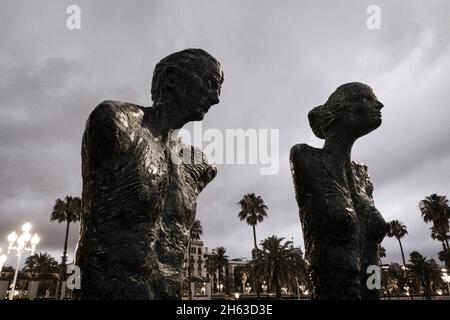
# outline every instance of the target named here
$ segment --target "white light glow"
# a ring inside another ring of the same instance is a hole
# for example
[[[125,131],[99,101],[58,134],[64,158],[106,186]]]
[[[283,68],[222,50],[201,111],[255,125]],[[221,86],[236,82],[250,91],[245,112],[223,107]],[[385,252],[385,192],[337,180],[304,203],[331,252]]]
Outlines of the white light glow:
[[[13,232],[9,234],[7,240],[8,238],[8,242],[12,243],[16,241],[17,240],[17,236],[16,232]]]
[[[37,234],[33,234],[35,235],[31,238],[31,244],[35,245],[39,243],[40,242],[40,238]]]
[[[22,227],[22,231],[27,232],[29,232],[30,231],[32,227],[30,223],[25,223]]]

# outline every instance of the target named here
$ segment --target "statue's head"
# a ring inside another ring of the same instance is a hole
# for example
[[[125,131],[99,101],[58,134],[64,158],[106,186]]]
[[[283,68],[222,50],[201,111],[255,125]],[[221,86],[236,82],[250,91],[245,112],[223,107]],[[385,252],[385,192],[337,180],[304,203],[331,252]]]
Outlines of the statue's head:
[[[165,105],[169,101],[174,101],[177,115],[185,122],[202,120],[205,114],[211,106],[219,103],[219,98],[224,77],[220,63],[213,57],[205,51],[201,49],[187,49],[182,51],[171,54],[160,61],[156,66],[153,75],[151,91],[153,101],[155,105]]]
[[[378,128],[381,124],[381,109],[383,105],[377,98],[372,90],[368,85],[357,82],[353,82],[342,85],[335,90],[328,99],[326,103],[311,110],[308,115],[310,125],[315,135],[321,139],[325,139],[331,134],[336,133],[336,130],[345,131],[345,133],[356,138],[360,137]]]

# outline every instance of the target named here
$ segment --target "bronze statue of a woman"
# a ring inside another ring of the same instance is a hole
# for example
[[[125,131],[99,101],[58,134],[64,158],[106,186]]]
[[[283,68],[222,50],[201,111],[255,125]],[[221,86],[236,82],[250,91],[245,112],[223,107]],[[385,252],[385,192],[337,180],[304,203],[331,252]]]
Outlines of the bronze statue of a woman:
[[[381,126],[381,110],[383,105],[377,98],[371,88],[363,83],[354,82],[342,85],[330,96],[326,103],[311,110],[307,116],[315,136],[325,140],[324,148],[319,149],[303,144],[293,145],[290,155],[291,166],[305,243],[306,257],[310,264],[316,299],[379,299],[379,293],[377,289],[371,290],[367,287],[367,266],[378,265],[379,259],[378,248],[387,231],[387,224],[375,206],[372,196],[373,186],[370,181],[367,166],[351,161],[351,149],[356,140]]]

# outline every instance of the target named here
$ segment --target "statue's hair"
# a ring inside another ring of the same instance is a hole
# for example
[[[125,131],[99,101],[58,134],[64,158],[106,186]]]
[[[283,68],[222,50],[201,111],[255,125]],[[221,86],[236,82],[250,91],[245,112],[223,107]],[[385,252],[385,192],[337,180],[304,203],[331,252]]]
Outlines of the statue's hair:
[[[318,138],[325,139],[327,132],[341,115],[343,111],[349,95],[355,90],[361,89],[361,87],[366,87],[370,89],[370,87],[360,82],[354,82],[340,85],[330,96],[324,105],[313,108],[308,114],[309,123],[314,133]]]
[[[164,58],[156,64],[153,74],[153,77],[151,87],[151,95],[154,102],[160,101],[164,96],[166,72],[169,70],[174,69],[184,72],[189,72],[194,74],[194,76],[199,76],[202,74],[197,74],[196,70],[199,70],[204,73],[210,64],[216,64],[220,66],[220,63],[215,58],[205,51],[201,49],[186,49],[181,51],[173,53]]]

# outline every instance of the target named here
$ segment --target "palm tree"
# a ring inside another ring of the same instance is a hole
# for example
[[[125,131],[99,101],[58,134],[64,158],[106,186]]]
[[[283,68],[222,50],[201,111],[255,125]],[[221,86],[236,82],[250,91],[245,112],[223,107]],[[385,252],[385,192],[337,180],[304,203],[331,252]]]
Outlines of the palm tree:
[[[257,260],[258,258],[258,250],[256,236],[256,225],[264,220],[265,217],[267,217],[267,212],[268,208],[261,197],[262,196],[257,196],[253,193],[245,194],[242,199],[238,203],[240,206],[241,210],[238,215],[241,221],[245,220],[247,224],[252,226],[253,230],[254,245],[254,249],[252,255],[252,259]],[[259,299],[260,293],[260,287],[256,279],[255,286],[255,290]]]
[[[448,249],[447,248],[446,241],[448,240],[449,236],[445,234],[444,234],[434,226],[433,226],[430,228],[431,232],[431,237],[433,240],[437,240],[441,242],[442,243],[442,247],[444,251]]]
[[[58,272],[58,263],[50,254],[45,252],[46,253],[41,253],[32,255],[26,258],[23,270],[25,272],[42,273],[53,273]]]
[[[450,267],[450,253],[450,247],[448,241],[450,237],[447,233],[449,232],[449,225],[450,213],[449,202],[446,196],[442,196],[435,194],[431,194],[419,203],[419,207],[421,211],[423,219],[426,223],[432,222],[433,226],[431,228],[431,236],[433,240],[439,240],[442,244],[443,250],[440,252],[439,259],[443,258],[445,263],[446,267]]]
[[[241,210],[238,215],[241,221],[245,220],[247,224],[252,226],[253,230],[254,244],[254,252],[253,259],[257,259],[257,251],[258,251],[255,226],[259,223],[263,221],[266,216],[267,218],[267,212],[268,208],[265,204],[261,196],[257,196],[256,197],[254,193],[250,193],[243,196],[243,197],[238,203],[239,206],[240,204]]]
[[[197,218],[193,223],[190,230],[189,236],[188,251],[188,255],[187,259],[188,263],[188,294],[189,300],[192,300],[192,294],[191,285],[190,281],[192,268],[191,263],[191,244],[192,240],[200,240],[200,237],[203,233],[201,223]]]
[[[56,221],[59,223],[66,222],[66,229],[64,245],[62,260],[61,265],[60,277],[60,281],[64,281],[66,276],[67,252],[67,248],[69,231],[70,223],[74,223],[80,220],[81,216],[81,199],[78,197],[66,196],[65,200],[57,199],[53,208],[51,215],[50,221]]]
[[[439,231],[439,230],[436,229],[435,226],[433,226],[430,228],[431,232],[431,237],[433,240],[437,240],[441,242],[443,250],[446,250],[446,246],[445,239]]]
[[[405,225],[397,220],[393,220],[389,222],[389,223],[388,237],[395,237],[399,242],[403,263],[403,264],[406,268],[406,264],[403,249],[401,242],[401,238],[403,238],[408,233]]]
[[[223,247],[218,247],[213,250],[214,254],[215,252],[216,258],[217,267],[218,271],[219,283],[218,289],[220,294],[220,282],[224,280],[222,275],[223,269],[223,268],[227,266],[228,262],[228,257],[226,254],[226,249]]]
[[[14,267],[10,266],[5,266],[2,268],[2,272],[13,272],[15,271]]]
[[[450,250],[443,250],[438,252],[438,256],[439,260],[444,261],[445,263],[446,268],[448,268],[450,265]]]
[[[442,242],[444,250],[450,249],[448,240],[449,236],[447,234],[449,231],[449,225],[450,213],[449,202],[446,196],[442,196],[435,194],[430,194],[432,195],[426,196],[424,200],[420,201],[419,206],[423,219],[426,223],[431,222],[433,223],[432,232],[432,237],[434,240],[436,239]]]
[[[260,281],[267,281],[271,288],[275,288],[277,298],[281,300],[281,287],[284,285],[289,285],[292,279],[302,277],[302,269],[298,261],[303,258],[299,255],[301,251],[291,245],[291,241],[288,241],[283,244],[281,243],[284,239],[274,235],[265,239],[261,244],[262,249],[259,253],[260,259],[256,261],[253,272],[255,277]]]
[[[409,286],[408,276],[403,268],[405,268],[399,265],[401,264],[396,263],[392,263],[388,266],[387,271],[389,274],[389,278],[397,280],[396,281],[397,287],[395,291],[399,294],[400,292],[404,292],[405,291],[405,287]]]
[[[302,291],[310,290],[312,286],[311,280],[308,273],[307,263],[304,259],[304,254],[300,247],[294,247],[292,241],[289,248],[293,250],[293,258],[294,256],[293,263],[298,267],[297,271],[297,275],[293,278],[292,278],[288,285],[292,292],[297,291],[298,295],[300,287],[302,287]]]
[[[437,265],[433,258],[428,260],[424,257],[417,251],[413,251],[410,255],[410,263],[409,268],[412,282],[416,287],[419,292],[422,287],[424,290],[425,296],[429,299],[431,299],[432,291],[432,285],[435,284],[439,286],[441,284],[442,280],[440,276],[440,270]]]

